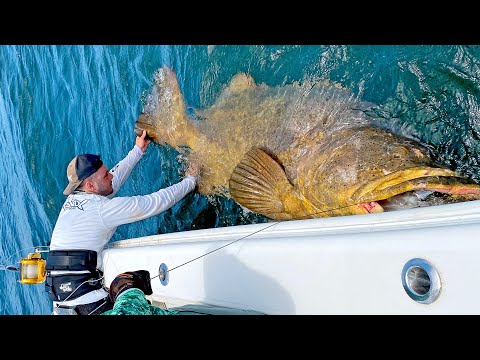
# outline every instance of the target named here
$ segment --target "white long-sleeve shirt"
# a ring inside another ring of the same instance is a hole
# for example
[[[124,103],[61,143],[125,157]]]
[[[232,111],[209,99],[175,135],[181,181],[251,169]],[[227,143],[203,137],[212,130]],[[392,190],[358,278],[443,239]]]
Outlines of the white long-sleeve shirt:
[[[64,202],[52,234],[50,245],[50,250],[74,250],[81,249],[97,251],[97,268],[102,269],[102,250],[112,237],[118,226],[142,220],[158,214],[169,209],[195,188],[196,180],[195,176],[188,176],[178,183],[148,195],[125,197],[114,197],[129,176],[131,172],[143,155],[142,151],[136,144],[125,158],[110,170],[113,175],[112,183],[113,193],[107,196],[81,192],[70,194]],[[105,293],[102,289],[90,292],[72,301],[66,301],[64,305],[72,305],[76,303],[90,303],[105,297]],[[97,295],[91,294],[99,291]],[[89,297],[88,301],[83,297]],[[89,298],[93,296],[93,300]]]

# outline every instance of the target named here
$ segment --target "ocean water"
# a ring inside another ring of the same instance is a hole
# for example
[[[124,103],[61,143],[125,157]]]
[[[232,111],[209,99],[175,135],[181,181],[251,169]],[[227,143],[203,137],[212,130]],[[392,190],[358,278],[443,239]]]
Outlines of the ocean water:
[[[175,69],[188,108],[206,108],[212,104],[222,89],[238,71],[250,73],[257,82],[275,86],[300,81],[330,81],[349,89],[364,100],[380,105],[377,113],[398,132],[417,139],[431,148],[437,161],[480,183],[479,159],[480,149],[480,46],[412,45],[299,46],[223,45],[178,45],[174,46],[118,45],[93,46],[41,45],[17,46],[1,45],[0,50],[0,173],[2,205],[0,209],[0,265],[14,264],[37,246],[49,244],[51,232],[65,197],[62,192],[67,183],[65,172],[67,164],[76,153],[99,153],[108,167],[115,165],[134,145],[133,125],[153,84],[155,72],[164,64]],[[119,227],[113,240],[195,229],[264,222],[266,218],[245,211],[233,201],[220,197],[207,198],[192,192],[171,209],[153,218]],[[182,174],[177,152],[167,146],[152,144],[118,195],[124,196],[146,194],[177,182]],[[20,285],[17,272],[0,270],[0,314],[51,314],[51,303],[44,292],[44,285]]]

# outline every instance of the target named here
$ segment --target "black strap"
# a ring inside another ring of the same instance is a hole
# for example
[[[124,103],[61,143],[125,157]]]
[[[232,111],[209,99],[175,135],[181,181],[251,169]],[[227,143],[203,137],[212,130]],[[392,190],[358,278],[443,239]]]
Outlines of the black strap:
[[[46,268],[47,271],[53,270],[57,270],[76,271],[87,270],[91,272],[95,272],[97,263],[97,252],[90,250],[53,250],[48,253]]]

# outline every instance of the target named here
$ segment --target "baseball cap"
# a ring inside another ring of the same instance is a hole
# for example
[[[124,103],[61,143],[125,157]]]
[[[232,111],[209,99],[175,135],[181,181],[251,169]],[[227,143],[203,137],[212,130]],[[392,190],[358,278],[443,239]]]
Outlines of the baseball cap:
[[[78,155],[71,160],[67,168],[67,176],[69,183],[62,194],[67,195],[72,193],[81,183],[85,179],[97,171],[103,164],[102,160],[100,159],[100,155],[88,154],[81,154],[83,155]]]

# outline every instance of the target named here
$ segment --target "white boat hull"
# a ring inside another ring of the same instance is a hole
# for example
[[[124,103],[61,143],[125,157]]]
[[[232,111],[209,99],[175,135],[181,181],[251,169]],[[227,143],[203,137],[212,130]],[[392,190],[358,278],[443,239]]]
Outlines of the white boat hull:
[[[172,306],[187,304],[205,304],[272,314],[480,314],[480,289],[477,285],[480,272],[480,200],[468,202],[374,214],[225,227],[143,237],[110,243],[103,253],[103,268],[107,287],[119,272],[144,269],[149,271],[152,277],[158,275],[159,266],[163,263],[168,267],[168,283],[163,286],[158,277],[152,278],[153,300]],[[438,298],[430,304],[416,302],[408,296],[402,282],[402,271],[405,264],[413,258],[425,259],[438,271],[441,287]]]

